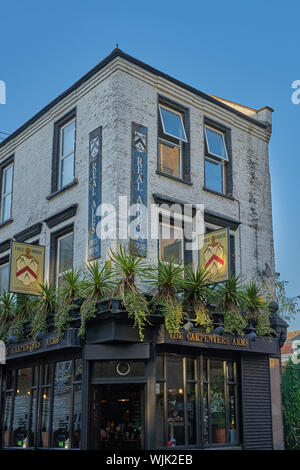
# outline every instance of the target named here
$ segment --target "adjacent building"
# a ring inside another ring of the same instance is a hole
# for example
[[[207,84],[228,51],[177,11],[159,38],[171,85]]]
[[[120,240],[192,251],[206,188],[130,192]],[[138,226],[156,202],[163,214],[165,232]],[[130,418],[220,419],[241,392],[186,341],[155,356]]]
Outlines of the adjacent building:
[[[117,246],[124,236],[119,229],[123,218],[127,219],[126,206],[122,206],[114,234],[99,240],[98,233],[113,229],[100,224],[99,204],[109,204],[118,209],[123,204],[163,205],[165,212],[171,204],[180,207],[190,203],[193,212],[197,204],[203,204],[205,228],[207,232],[226,227],[230,232],[231,270],[249,279],[264,278],[271,288],[275,272],[268,146],[272,128],[272,109],[268,107],[256,110],[201,92],[126,54],[117,48],[109,56],[7,138],[0,145],[0,289],[8,289],[10,240],[41,244],[46,247],[45,278],[59,286],[64,271],[80,267],[96,259],[104,262],[111,246]],[[102,316],[89,326],[85,341],[78,340],[76,319],[62,341],[58,342],[54,332],[43,338],[36,349],[31,349],[29,340],[16,345],[9,345],[6,365],[2,367],[1,411],[2,421],[2,447],[114,449],[118,447],[151,449],[173,446],[180,448],[204,448],[227,447],[251,449],[270,449],[283,447],[279,382],[280,348],[284,341],[284,329],[277,328],[277,337],[243,341],[195,332],[171,338],[155,318],[142,344],[122,312],[119,302],[102,306]],[[170,220],[171,235],[167,240],[139,237],[140,248],[150,263],[173,258],[184,263],[197,262],[197,253],[187,250],[182,227],[174,223],[174,212]],[[161,220],[161,232],[166,222]]]

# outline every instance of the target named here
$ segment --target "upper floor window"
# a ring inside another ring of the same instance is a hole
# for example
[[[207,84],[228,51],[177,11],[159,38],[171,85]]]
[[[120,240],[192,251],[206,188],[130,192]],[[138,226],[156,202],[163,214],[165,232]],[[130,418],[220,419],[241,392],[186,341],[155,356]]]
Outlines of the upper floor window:
[[[159,171],[164,174],[178,179],[189,181],[190,177],[189,158],[189,154],[187,146],[188,140],[185,121],[187,120],[186,113],[183,109],[176,109],[161,103],[159,105],[159,121],[158,144],[158,154],[159,152],[158,167]]]
[[[225,134],[205,125],[204,129],[205,131],[206,148],[205,163],[205,188],[221,193],[225,193],[225,162],[228,162],[228,155],[224,135]]]
[[[159,243],[160,259],[163,261],[168,262],[172,260],[175,264],[179,265],[183,261],[184,255],[184,250],[183,229],[180,227],[161,222],[160,223],[160,239]]]
[[[59,187],[60,189],[64,187],[72,182],[74,178],[74,163],[75,141],[75,118],[73,120],[60,128],[60,152],[59,161],[60,159],[59,170],[60,173],[59,178]]]
[[[2,180],[1,203],[1,223],[5,222],[11,218],[12,197],[13,185],[13,172],[14,164],[12,163],[5,167],[2,171]]]
[[[64,273],[71,270],[73,266],[73,232],[71,232],[58,238],[57,239],[57,276],[56,283],[57,287],[62,287],[64,280]]]
[[[60,119],[54,124],[53,150],[52,163],[51,190],[52,194],[72,184],[75,180],[75,158],[76,136],[76,109],[73,109]]]

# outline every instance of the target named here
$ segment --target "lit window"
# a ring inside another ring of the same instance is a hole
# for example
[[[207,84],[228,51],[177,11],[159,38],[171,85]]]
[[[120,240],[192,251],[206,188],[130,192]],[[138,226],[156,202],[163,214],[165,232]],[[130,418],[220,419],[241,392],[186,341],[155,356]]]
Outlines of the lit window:
[[[75,141],[75,119],[60,128],[60,188],[64,187],[72,182],[74,178],[74,163]]]
[[[209,154],[228,161],[228,157],[227,152],[224,136],[224,134],[209,127],[205,126],[205,133],[208,152]]]
[[[64,280],[64,276],[63,278],[64,273],[70,271],[73,266],[73,232],[72,232],[57,239],[57,279],[56,281],[57,287],[62,287]]]
[[[160,260],[168,262],[173,260],[175,264],[180,264],[183,260],[183,232],[182,228],[172,226],[161,222],[160,227]]]
[[[1,209],[1,223],[3,223],[11,218],[12,195],[13,177],[13,164],[12,164],[3,169],[2,178],[2,186]]]
[[[7,263],[0,266],[0,292],[1,294],[3,290],[8,291],[9,283],[9,264]]]
[[[161,118],[162,125],[164,134],[168,135],[174,138],[187,142],[186,134],[183,123],[182,115],[179,113],[161,105],[159,107]]]

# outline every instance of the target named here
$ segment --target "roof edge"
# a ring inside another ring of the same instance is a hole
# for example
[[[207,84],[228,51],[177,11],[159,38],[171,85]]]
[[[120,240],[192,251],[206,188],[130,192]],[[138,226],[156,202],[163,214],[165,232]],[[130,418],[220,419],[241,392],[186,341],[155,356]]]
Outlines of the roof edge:
[[[211,102],[237,116],[248,121],[257,126],[266,129],[269,127],[267,123],[258,121],[244,114],[209,95],[193,87],[186,84],[155,68],[124,52],[120,48],[116,48],[99,63],[66,90],[49,103],[0,143],[0,149],[26,129],[57,104],[107,65],[116,58],[119,57],[129,62],[142,68],[155,75],[159,76],[192,93],[210,102]]]

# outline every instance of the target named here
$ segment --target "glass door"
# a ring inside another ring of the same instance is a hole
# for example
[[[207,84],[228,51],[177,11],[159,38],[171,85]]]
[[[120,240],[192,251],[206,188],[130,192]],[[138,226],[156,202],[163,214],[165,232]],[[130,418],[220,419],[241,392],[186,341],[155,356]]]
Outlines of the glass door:
[[[113,450],[126,450],[139,449],[143,448],[143,387],[139,384],[112,384],[94,385],[92,397],[93,398],[92,411],[92,440],[91,444],[93,449]]]

